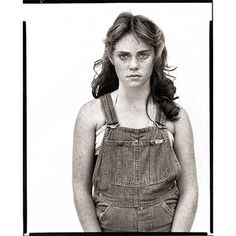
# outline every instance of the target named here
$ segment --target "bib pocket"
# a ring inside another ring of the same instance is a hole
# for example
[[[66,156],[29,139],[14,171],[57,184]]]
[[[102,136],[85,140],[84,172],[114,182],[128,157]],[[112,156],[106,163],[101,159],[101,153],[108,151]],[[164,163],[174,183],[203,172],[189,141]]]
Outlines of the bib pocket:
[[[151,140],[150,139],[148,149],[149,147],[149,161],[146,157],[146,163],[148,160],[149,167],[148,176],[148,180],[149,184],[155,184],[163,182],[170,176],[171,164],[171,158],[170,153],[167,147],[167,141],[164,137],[164,139],[157,139]]]
[[[104,151],[101,160],[101,172],[104,177],[106,181],[114,185],[126,186],[133,187],[138,187],[150,185],[159,183],[163,182],[170,176],[171,168],[171,160],[170,153],[167,147],[167,143],[165,138],[156,138],[158,139],[144,140],[134,140],[130,141],[114,140],[105,140],[104,145]]]
[[[105,140],[104,151],[104,155],[102,156],[103,166],[103,170],[104,176],[107,180],[110,183],[115,185],[128,186],[134,181],[133,172],[132,174],[133,158],[133,149],[134,149],[133,145],[133,141],[126,141],[116,140],[118,141],[110,140]]]

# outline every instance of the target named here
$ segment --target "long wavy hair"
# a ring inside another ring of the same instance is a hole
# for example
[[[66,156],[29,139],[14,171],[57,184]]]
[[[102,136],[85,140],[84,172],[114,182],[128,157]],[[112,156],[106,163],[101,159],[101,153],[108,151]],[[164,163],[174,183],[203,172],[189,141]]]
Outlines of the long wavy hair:
[[[104,53],[102,59],[95,61],[93,68],[96,74],[92,82],[92,93],[95,98],[98,98],[103,95],[115,91],[119,86],[119,80],[115,71],[114,65],[110,62],[109,58],[112,54],[115,44],[125,35],[131,33],[136,37],[140,39],[154,48],[155,56],[153,70],[150,80],[150,93],[146,102],[146,112],[148,101],[152,98],[154,103],[158,105],[164,113],[167,119],[172,120],[177,120],[180,109],[174,101],[179,97],[175,97],[176,89],[173,82],[174,76],[170,75],[170,72],[176,69],[176,68],[171,69],[167,63],[167,51],[165,45],[165,40],[164,35],[160,28],[157,25],[147,18],[141,15],[135,15],[135,16],[128,12],[122,12],[116,19],[113,24],[109,29],[107,33],[106,38],[104,41],[105,45]],[[100,73],[96,72],[98,67],[102,67]]]

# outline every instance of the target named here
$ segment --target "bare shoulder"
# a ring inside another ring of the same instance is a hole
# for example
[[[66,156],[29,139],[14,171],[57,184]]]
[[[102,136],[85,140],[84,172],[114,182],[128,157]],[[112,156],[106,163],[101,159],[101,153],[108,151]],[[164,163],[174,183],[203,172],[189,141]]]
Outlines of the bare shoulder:
[[[105,122],[105,120],[102,112],[100,103],[100,99],[93,99],[83,105],[80,109],[77,116],[76,123],[82,123],[86,126],[89,126],[95,128],[96,130],[99,125],[100,127],[100,124]]]
[[[188,139],[192,139],[192,129],[191,124],[188,113],[187,112],[183,107],[181,107],[178,115],[179,119],[174,122],[175,136],[176,137],[180,137],[178,138],[183,139],[187,138]]]
[[[179,119],[173,123],[175,123],[175,126],[189,125],[190,123],[189,115],[188,114],[186,110],[182,107],[180,107],[178,118],[179,116]]]
[[[178,116],[179,119],[175,121],[173,121],[167,120],[166,123],[167,128],[174,136],[176,133],[176,131],[180,130],[190,125],[190,122],[188,114],[186,110],[182,107],[180,107],[180,110]]]

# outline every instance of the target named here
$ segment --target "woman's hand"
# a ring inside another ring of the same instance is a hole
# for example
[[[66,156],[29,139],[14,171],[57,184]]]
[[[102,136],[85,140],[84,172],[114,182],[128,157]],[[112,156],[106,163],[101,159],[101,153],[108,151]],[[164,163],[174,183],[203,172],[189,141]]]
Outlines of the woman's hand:
[[[175,122],[175,135],[174,148],[178,159],[181,165],[183,170],[182,174],[178,180],[178,186],[180,191],[180,195],[174,218],[171,231],[174,232],[190,232],[191,228],[195,215],[197,207],[198,199],[198,187],[195,161],[193,137],[192,130],[189,118],[187,113],[182,107],[179,114],[180,119]]]

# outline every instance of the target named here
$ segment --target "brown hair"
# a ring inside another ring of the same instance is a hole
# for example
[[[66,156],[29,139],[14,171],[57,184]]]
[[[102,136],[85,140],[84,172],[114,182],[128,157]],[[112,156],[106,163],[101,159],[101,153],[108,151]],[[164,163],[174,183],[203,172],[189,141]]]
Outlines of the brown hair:
[[[147,18],[141,15],[135,15],[135,16],[128,12],[122,12],[116,19],[108,31],[105,40],[105,50],[102,59],[98,60],[94,63],[94,69],[96,76],[92,82],[92,93],[95,98],[97,98],[107,93],[113,92],[115,90],[119,88],[119,80],[114,67],[108,57],[113,54],[114,46],[125,34],[131,33],[136,37],[142,40],[153,47],[155,52],[155,57],[153,71],[150,80],[150,93],[146,102],[146,105],[151,97],[155,103],[160,105],[160,107],[165,114],[167,119],[172,120],[178,119],[179,108],[174,101],[179,97],[174,97],[176,89],[172,80],[174,77],[169,74],[169,72],[174,71],[167,64],[167,51],[165,45],[165,40],[164,35],[160,28],[157,25]],[[96,72],[96,68],[102,66],[100,74]]]

